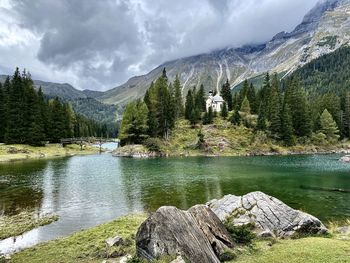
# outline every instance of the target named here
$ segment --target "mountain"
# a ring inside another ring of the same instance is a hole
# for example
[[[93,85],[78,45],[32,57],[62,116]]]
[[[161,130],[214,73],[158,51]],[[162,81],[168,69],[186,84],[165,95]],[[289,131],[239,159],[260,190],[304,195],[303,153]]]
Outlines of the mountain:
[[[64,84],[41,81],[42,80],[33,80],[35,88],[38,89],[41,87],[44,94],[48,99],[58,97],[63,101],[71,103],[75,112],[101,123],[114,123],[117,113],[118,107],[113,105],[105,104],[99,101],[94,98],[99,96],[104,93],[102,92],[86,90],[82,91],[76,89],[69,84],[64,83]],[[0,75],[0,82],[4,82],[7,76],[5,75]]]
[[[349,42],[350,36],[350,0],[322,0],[307,14],[299,25],[291,32],[281,32],[275,35],[269,42],[257,45],[246,46],[239,48],[228,48],[204,54],[179,59],[164,63],[147,74],[131,78],[124,84],[105,92],[102,96],[96,98],[105,103],[122,105],[133,99],[143,96],[146,90],[155,79],[160,75],[163,68],[167,69],[168,79],[173,80],[177,73],[183,84],[184,95],[190,87],[204,84],[206,90],[219,89],[228,77],[233,88],[247,78],[254,78],[268,71],[279,73],[282,77],[287,75],[308,62],[320,56],[334,51]]]

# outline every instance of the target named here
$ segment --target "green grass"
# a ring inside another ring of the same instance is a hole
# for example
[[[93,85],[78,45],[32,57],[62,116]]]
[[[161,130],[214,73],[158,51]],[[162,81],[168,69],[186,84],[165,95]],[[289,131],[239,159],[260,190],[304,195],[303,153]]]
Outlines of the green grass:
[[[139,226],[146,218],[146,216],[142,214],[118,218],[111,222],[92,228],[74,233],[74,234],[68,237],[55,240],[46,243],[40,244],[32,248],[26,249],[13,255],[10,262],[37,263],[41,263],[78,262],[101,262],[113,252],[106,246],[105,241],[106,239],[117,235],[121,236],[124,240],[130,240],[130,244],[122,247],[124,253],[135,254],[135,249],[134,236]]]
[[[58,220],[58,215],[51,215],[37,216],[34,212],[30,211],[23,211],[16,215],[9,216],[5,215],[0,216],[0,240],[6,238],[23,234],[23,233],[40,226],[46,225]]]
[[[39,147],[35,147],[27,145],[23,145],[19,144],[13,145],[0,144],[0,162],[18,161],[30,159],[53,158],[57,157],[61,157],[73,155],[90,154],[97,153],[99,149],[95,147],[89,146],[84,146],[82,152],[79,145],[74,144],[63,147],[59,144],[49,144],[45,146]],[[9,153],[9,150],[13,146],[17,152],[15,153]]]
[[[333,263],[350,262],[350,240],[338,240],[335,238],[309,237],[308,238],[284,240],[279,240],[275,245],[269,246],[267,241],[261,241],[256,244],[256,248],[248,250],[239,255],[237,259],[230,262],[241,263],[280,263],[284,262],[293,263]]]
[[[162,140],[160,149],[169,156],[206,156],[210,155],[219,156],[234,156],[255,155],[278,154],[282,155],[293,154],[303,154],[319,152],[320,153],[335,151],[341,149],[349,149],[349,142],[333,144],[314,145],[310,140],[305,143],[300,143],[292,147],[286,147],[270,138],[263,132],[255,132],[252,128],[247,128],[243,125],[235,126],[219,117],[217,117],[212,125],[198,125],[192,128],[188,121],[184,120],[178,120],[169,140],[167,141]],[[206,150],[196,148],[199,129],[204,135],[204,139],[207,146]]]
[[[118,235],[130,242],[117,250],[126,254],[135,255],[135,243],[134,238],[139,226],[146,218],[146,214],[137,214],[119,218],[111,222],[89,229],[80,231],[68,237],[59,239],[38,245],[32,248],[26,249],[13,255],[10,262],[19,263],[40,263],[44,262],[48,263],[71,262],[101,262],[109,257],[113,251],[105,245],[105,239]],[[284,262],[293,263],[333,263],[350,262],[350,236],[341,236],[335,233],[328,237],[310,237],[299,239],[292,239],[282,240],[278,239],[268,240],[263,240],[255,239],[251,245],[236,245],[232,253],[235,259],[229,262],[236,263],[280,263]],[[155,261],[158,263],[168,263],[175,257],[166,257]],[[133,262],[147,262],[140,260],[136,260]]]

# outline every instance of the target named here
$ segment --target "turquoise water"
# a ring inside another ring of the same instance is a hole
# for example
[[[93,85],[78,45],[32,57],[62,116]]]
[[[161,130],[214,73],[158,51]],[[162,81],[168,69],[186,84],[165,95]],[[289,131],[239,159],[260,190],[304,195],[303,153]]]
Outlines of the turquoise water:
[[[87,156],[76,156],[62,159],[34,161],[18,163],[0,164],[0,208],[2,213],[12,214],[26,208],[34,208],[40,213],[57,213],[60,217],[58,222],[31,231],[18,238],[0,241],[0,251],[8,252],[72,233],[80,229],[90,227],[110,220],[118,216],[140,211],[153,211],[163,205],[172,205],[185,209],[195,204],[202,203],[214,198],[219,198],[227,194],[241,195],[253,191],[262,191],[278,198],[294,208],[313,214],[323,220],[350,218],[350,193],[345,193],[311,190],[306,190],[300,186],[350,189],[350,165],[338,162],[339,155],[288,156],[260,157],[231,157],[209,158],[204,157],[186,158],[152,159],[148,160],[115,158],[108,154]]]

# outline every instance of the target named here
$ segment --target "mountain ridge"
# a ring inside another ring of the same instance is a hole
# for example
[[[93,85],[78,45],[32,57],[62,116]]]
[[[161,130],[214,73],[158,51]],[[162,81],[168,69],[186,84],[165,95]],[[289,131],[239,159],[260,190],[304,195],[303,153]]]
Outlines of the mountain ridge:
[[[173,80],[178,73],[183,86],[183,94],[191,87],[203,84],[207,90],[214,89],[220,89],[222,84],[228,78],[232,87],[234,87],[245,79],[255,77],[267,71],[288,74],[313,59],[331,52],[350,41],[350,23],[349,16],[350,0],[324,0],[317,3],[304,17],[301,23],[291,32],[279,32],[268,42],[255,45],[248,45],[236,48],[227,48],[193,56],[173,60],[164,63],[144,75],[132,77],[125,83],[105,92],[97,99],[110,104],[124,104],[129,101],[143,96],[150,83],[160,75],[163,68],[166,67],[169,80]]]

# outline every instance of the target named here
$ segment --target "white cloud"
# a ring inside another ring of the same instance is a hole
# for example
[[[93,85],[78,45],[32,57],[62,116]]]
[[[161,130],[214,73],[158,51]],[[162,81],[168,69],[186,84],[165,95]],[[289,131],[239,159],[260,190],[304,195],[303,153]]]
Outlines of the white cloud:
[[[238,46],[249,43],[257,43],[269,40],[273,35],[281,31],[291,31],[301,20],[304,15],[318,0],[201,0],[179,0],[175,1],[153,0],[108,0],[104,1],[84,0],[77,1],[63,0],[12,0],[0,0],[0,69],[11,72],[17,66],[29,69],[35,78],[60,82],[68,82],[78,88],[86,88],[104,90],[122,83],[134,75],[146,73],[154,67],[168,60],[201,53],[229,46]]]

